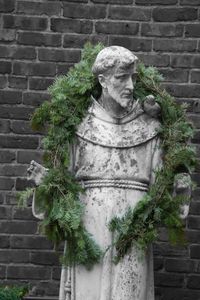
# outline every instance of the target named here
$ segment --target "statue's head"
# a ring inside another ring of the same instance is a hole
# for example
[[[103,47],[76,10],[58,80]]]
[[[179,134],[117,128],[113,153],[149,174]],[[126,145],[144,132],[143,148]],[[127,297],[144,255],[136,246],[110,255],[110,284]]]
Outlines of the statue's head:
[[[124,108],[128,106],[133,99],[133,95],[134,83],[136,79],[136,66],[137,58],[132,52],[127,49],[123,47],[117,46],[112,46],[104,48],[97,56],[92,69],[94,75],[98,77],[99,82],[102,87],[102,94],[104,94],[111,98],[118,103]]]

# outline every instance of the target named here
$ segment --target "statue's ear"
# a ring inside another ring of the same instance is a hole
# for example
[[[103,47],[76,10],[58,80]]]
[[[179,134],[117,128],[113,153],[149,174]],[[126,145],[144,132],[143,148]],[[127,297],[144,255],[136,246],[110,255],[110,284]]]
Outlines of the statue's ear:
[[[102,87],[102,88],[106,88],[107,87],[106,83],[106,79],[104,75],[100,74],[99,76],[98,74],[98,80],[100,84]]]

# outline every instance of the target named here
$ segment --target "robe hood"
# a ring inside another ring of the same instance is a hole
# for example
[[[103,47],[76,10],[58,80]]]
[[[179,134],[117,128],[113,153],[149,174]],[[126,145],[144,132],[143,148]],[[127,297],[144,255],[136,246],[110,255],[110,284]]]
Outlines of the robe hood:
[[[116,118],[108,114],[106,110],[93,98],[93,102],[86,116],[78,127],[76,134],[83,139],[96,144],[107,147],[118,148],[127,148],[139,145],[148,141],[155,137],[158,133],[160,127],[160,123],[157,119],[153,118],[144,112],[139,101],[135,101],[131,111],[121,118]]]

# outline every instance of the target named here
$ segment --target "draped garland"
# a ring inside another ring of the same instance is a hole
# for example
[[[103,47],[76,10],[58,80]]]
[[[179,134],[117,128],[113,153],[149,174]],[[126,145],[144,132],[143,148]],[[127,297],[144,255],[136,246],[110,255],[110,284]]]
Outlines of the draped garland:
[[[104,47],[101,43],[94,46],[88,43],[84,48],[80,62],[70,69],[67,75],[58,77],[49,89],[51,100],[43,103],[33,114],[31,123],[34,130],[43,130],[47,133],[43,139],[43,146],[45,151],[44,164],[49,170],[41,184],[35,188],[29,188],[19,194],[19,204],[24,206],[28,198],[35,192],[36,205],[46,214],[40,225],[41,230],[57,247],[62,241],[67,241],[67,248],[62,260],[66,265],[81,264],[89,268],[100,261],[103,253],[91,235],[85,228],[83,223],[84,207],[79,200],[79,193],[85,192],[75,178],[73,173],[69,171],[70,159],[69,146],[74,141],[76,129],[86,114],[91,102],[91,94],[96,98],[100,97],[101,89],[99,83],[92,73],[91,68],[97,55]],[[140,201],[134,209],[129,209],[122,218],[115,217],[109,224],[109,229],[116,234],[114,244],[117,250],[116,263],[123,257],[134,243],[143,251],[147,248],[150,243],[156,240],[159,226],[166,226],[169,232],[169,238],[172,243],[184,241],[183,224],[179,216],[180,206],[186,199],[182,196],[173,195],[173,184],[175,175],[181,171],[192,172],[196,162],[194,149],[187,143],[193,134],[193,129],[185,114],[186,107],[178,105],[174,100],[161,86],[162,77],[155,68],[151,67],[146,68],[141,62],[137,67],[138,76],[134,92],[134,99],[144,100],[147,95],[152,94],[161,107],[161,129],[159,133],[162,141],[164,167],[156,172],[156,179],[149,191]]]

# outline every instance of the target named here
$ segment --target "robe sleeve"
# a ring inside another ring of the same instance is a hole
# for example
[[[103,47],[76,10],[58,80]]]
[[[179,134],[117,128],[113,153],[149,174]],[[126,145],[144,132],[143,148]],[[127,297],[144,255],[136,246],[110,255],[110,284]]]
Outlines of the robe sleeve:
[[[34,217],[40,220],[43,220],[45,215],[45,213],[38,210],[40,209],[37,208],[35,196],[35,191],[34,191],[32,203],[32,213]]]
[[[151,171],[150,180],[150,184],[153,184],[155,181],[156,174],[155,171],[161,169],[163,165],[163,158],[162,160],[163,154],[163,150],[161,148],[161,141],[159,137],[156,137],[152,142],[152,156]]]

